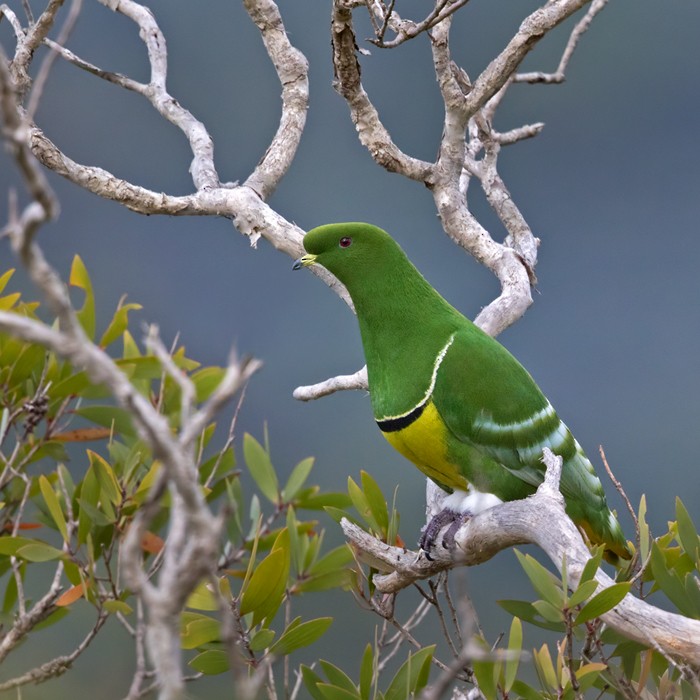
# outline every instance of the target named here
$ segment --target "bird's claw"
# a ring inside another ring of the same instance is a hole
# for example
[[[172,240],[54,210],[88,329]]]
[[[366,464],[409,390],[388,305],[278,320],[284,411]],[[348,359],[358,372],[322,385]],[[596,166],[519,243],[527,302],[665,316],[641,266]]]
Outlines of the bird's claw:
[[[460,527],[469,520],[473,515],[469,512],[459,512],[448,509],[444,509],[435,515],[423,529],[421,537],[418,544],[428,560],[433,561],[430,553],[436,543],[438,536],[443,529],[449,525],[442,538],[441,544],[443,548],[450,550],[454,547],[456,534]]]

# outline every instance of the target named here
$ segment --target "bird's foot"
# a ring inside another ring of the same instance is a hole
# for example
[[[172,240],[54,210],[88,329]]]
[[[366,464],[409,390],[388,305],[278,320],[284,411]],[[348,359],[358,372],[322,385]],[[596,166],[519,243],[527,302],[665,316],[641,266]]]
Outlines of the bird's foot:
[[[449,525],[442,538],[441,545],[447,549],[452,549],[455,544],[455,536],[460,527],[472,517],[472,512],[460,512],[445,508],[434,516],[423,529],[419,543],[420,549],[424,552],[427,559],[432,560],[430,553],[436,544],[438,536],[443,529]]]

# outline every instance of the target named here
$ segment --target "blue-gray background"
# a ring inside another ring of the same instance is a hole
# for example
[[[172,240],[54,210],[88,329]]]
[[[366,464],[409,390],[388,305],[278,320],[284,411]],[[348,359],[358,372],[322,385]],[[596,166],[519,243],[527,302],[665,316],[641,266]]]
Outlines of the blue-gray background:
[[[658,534],[673,514],[677,494],[700,522],[698,464],[700,298],[698,221],[700,194],[698,151],[700,5],[693,0],[614,0],[597,18],[575,54],[563,86],[513,86],[497,120],[502,131],[532,120],[547,123],[543,135],[503,151],[500,168],[513,196],[541,242],[535,305],[500,339],[526,365],[597,464],[599,443],[635,505],[646,492],[652,529]],[[291,399],[293,387],[357,369],[363,362],[355,318],[312,274],[291,272],[291,261],[263,242],[254,251],[225,219],[142,217],[52,177],[63,206],[59,221],[42,229],[40,240],[50,260],[66,275],[75,252],[83,257],[95,283],[100,310],[108,314],[124,292],[145,306],[139,320],[157,321],[167,342],[178,332],[190,355],[206,363],[223,363],[232,344],[265,360],[265,367],[250,385],[239,427],[260,437],[267,421],[275,465],[284,473],[306,455],[316,455],[315,480],[327,489],[344,490],[347,477],[367,468],[390,494],[397,483],[403,538],[413,541],[422,521],[423,477],[389,448],[373,425],[368,397],[354,392],[303,405]],[[269,203],[304,229],[329,221],[366,220],[390,230],[435,287],[471,318],[499,292],[495,280],[443,236],[428,190],[378,168],[358,142],[344,102],[333,92],[329,42],[329,4],[318,0],[281,0],[280,6],[291,40],[310,59],[311,101],[306,130],[294,165]],[[278,124],[280,88],[255,28],[238,2],[157,0],[150,4],[169,42],[169,91],[207,125],[214,139],[221,180],[243,180],[261,156]],[[191,192],[186,140],[143,100],[58,61],[36,120],[67,155],[153,189],[175,194]],[[392,52],[376,50],[362,60],[365,85],[397,143],[411,154],[432,160],[440,137],[442,113],[425,36]],[[97,65],[147,80],[146,53],[133,23],[88,0],[69,48]],[[472,0],[456,23],[451,44],[456,58],[473,77],[497,53],[536,2]],[[124,695],[131,674],[131,652],[115,653],[106,638],[95,644],[64,680],[24,693],[25,698],[61,698],[99,687],[110,698]],[[494,600],[531,595],[512,553],[503,553],[466,577],[486,630],[493,638],[505,625]],[[322,655],[355,672],[357,646],[372,640],[376,619],[360,611],[350,598],[319,597],[315,613],[341,612]],[[553,70],[567,33],[561,31],[547,38],[524,67]],[[62,647],[38,636],[9,675]],[[474,186],[470,201],[495,236],[503,235]],[[4,153],[0,157],[0,193],[18,178]],[[192,686],[191,697],[213,692],[229,697],[224,684]],[[74,626],[62,629],[62,641],[83,635],[78,609]],[[0,244],[1,268],[15,264],[6,241]],[[1,23],[0,41],[11,47],[9,25]],[[612,506],[623,511],[622,503],[606,480]],[[423,4],[404,2],[396,8],[406,15]],[[6,220],[6,197],[0,198],[0,220]],[[631,520],[622,512],[623,525],[631,537]]]

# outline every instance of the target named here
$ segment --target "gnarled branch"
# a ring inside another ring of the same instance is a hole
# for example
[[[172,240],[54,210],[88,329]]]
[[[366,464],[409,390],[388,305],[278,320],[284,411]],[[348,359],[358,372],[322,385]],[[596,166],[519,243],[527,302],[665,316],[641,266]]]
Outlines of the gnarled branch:
[[[345,520],[341,522],[344,532],[363,560],[384,573],[374,576],[374,583],[380,593],[394,593],[418,580],[432,577],[441,571],[459,566],[471,566],[483,563],[502,550],[518,544],[533,543],[544,551],[560,572],[566,567],[568,579],[573,587],[577,585],[590,554],[578,530],[565,512],[563,499],[558,488],[562,460],[545,448],[546,479],[534,495],[522,500],[507,502],[478,514],[465,523],[455,535],[455,550],[449,551],[439,546],[431,552],[432,562],[421,553],[387,545]],[[700,665],[700,622],[657,608],[628,594],[619,604],[600,617],[605,623],[622,635],[696,667]],[[598,586],[597,593],[615,582],[600,569],[595,576]]]

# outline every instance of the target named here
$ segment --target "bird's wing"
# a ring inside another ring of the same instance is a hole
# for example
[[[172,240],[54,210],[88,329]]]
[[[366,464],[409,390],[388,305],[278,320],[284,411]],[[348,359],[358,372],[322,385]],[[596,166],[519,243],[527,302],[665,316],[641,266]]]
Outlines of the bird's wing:
[[[543,447],[549,447],[555,453],[562,456],[565,464],[560,487],[567,500],[576,502],[583,499],[592,505],[603,505],[605,501],[601,485],[582,449],[529,374],[505,348],[473,327],[457,333],[438,370],[433,395],[433,402],[450,432],[458,441],[474,448],[500,465],[507,474],[495,472],[483,476],[492,481],[508,499],[521,497],[533,489],[523,489],[522,482],[535,488],[543,481],[544,467],[541,461]]]

